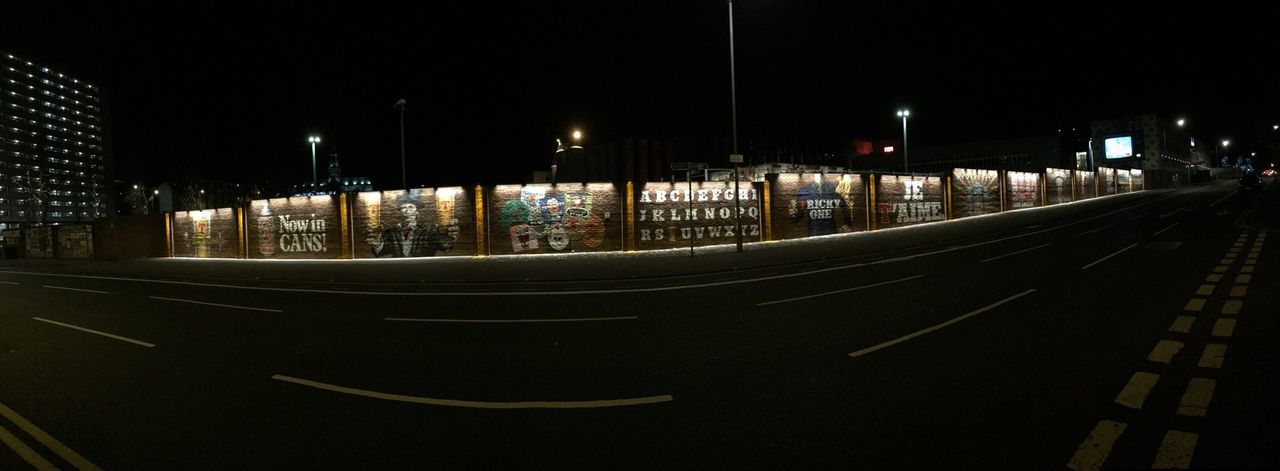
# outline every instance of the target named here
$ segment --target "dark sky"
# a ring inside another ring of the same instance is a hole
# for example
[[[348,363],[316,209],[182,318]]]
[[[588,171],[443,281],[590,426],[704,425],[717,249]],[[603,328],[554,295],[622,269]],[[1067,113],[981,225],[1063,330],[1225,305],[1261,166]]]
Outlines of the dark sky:
[[[729,135],[728,18],[723,0],[689,0],[670,2],[524,2],[511,6],[493,2],[425,2],[377,8],[366,2],[281,7],[210,2],[170,2],[161,7],[70,6],[5,7],[0,47],[102,85],[110,93],[115,157],[120,177],[304,180],[310,173],[309,132],[322,135],[321,166],[335,143],[347,176],[370,176],[385,184],[399,181],[398,98],[408,99],[407,127],[410,182],[430,185],[515,182],[548,164],[556,137],[579,125],[592,137],[698,138]],[[894,138],[901,132],[893,110],[909,105],[912,146],[1048,133],[1098,118],[1161,112],[1187,116],[1193,134],[1208,140],[1230,135],[1240,147],[1259,146],[1273,120],[1280,122],[1280,82],[1275,78],[1277,42],[1270,26],[1275,8],[1226,4],[1118,6],[1028,2],[982,9],[971,2],[887,7],[858,2],[740,0],[735,2],[740,140],[832,149],[849,138]],[[704,159],[686,150],[681,160]]]

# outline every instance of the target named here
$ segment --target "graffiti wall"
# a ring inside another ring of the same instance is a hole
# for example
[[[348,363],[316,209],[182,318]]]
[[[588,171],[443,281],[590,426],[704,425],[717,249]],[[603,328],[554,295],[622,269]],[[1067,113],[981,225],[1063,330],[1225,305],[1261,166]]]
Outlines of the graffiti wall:
[[[86,224],[81,225],[62,225],[57,232],[58,257],[64,259],[88,259],[93,257],[93,226]]]
[[[780,173],[771,184],[770,195],[772,235],[775,240],[790,239],[867,230],[867,189],[862,175],[848,174],[808,174]]]
[[[1094,172],[1077,170],[1074,173],[1075,194],[1077,200],[1093,198],[1097,196],[1096,174]]]
[[[25,252],[27,257],[32,258],[53,258],[55,255],[55,247],[53,237],[53,231],[52,227],[40,227],[32,228],[27,231],[25,242]]]
[[[309,197],[294,197],[252,201],[247,215],[248,258],[261,259],[334,259],[342,257],[339,198],[335,196],[313,196]]]
[[[999,172],[994,170],[982,170],[957,168],[953,171],[951,183],[952,218],[960,218],[977,215],[998,213],[1001,209]]]
[[[1059,204],[1073,201],[1073,182],[1071,170],[1063,169],[1047,168],[1045,172],[1045,202],[1049,205]]]
[[[922,223],[945,220],[944,200],[945,196],[941,177],[895,176],[877,176],[875,181],[876,227],[881,228],[902,227]]]
[[[623,250],[622,224],[625,216],[619,191],[612,183],[585,183],[581,184],[537,185],[501,185],[494,188],[489,199],[489,214],[488,223],[490,251],[493,255],[614,251]]]
[[[738,235],[736,220],[740,217],[744,242],[754,242],[761,240],[761,202],[759,189],[752,182],[740,182],[738,192],[733,192],[734,182],[694,182],[691,189],[687,183],[650,182],[635,189],[636,209],[636,243],[639,250],[663,249],[736,243]],[[735,200],[741,208],[735,212]]]
[[[1132,169],[1131,173],[1133,188],[1136,191],[1145,190],[1145,181],[1143,171],[1139,169]]]
[[[476,254],[476,236],[474,202],[465,189],[460,187],[432,189],[418,189],[360,193],[352,198],[351,221],[353,237],[353,258],[400,258],[457,255],[470,256]]]
[[[1116,193],[1116,181],[1117,183],[1116,169],[1103,167],[1098,167],[1099,188],[1098,193],[1099,196],[1112,195]]]
[[[220,258],[238,258],[238,232],[235,210],[231,208],[221,208],[212,210],[175,212],[173,216],[173,257]]]
[[[1007,171],[1006,178],[1007,210],[1023,209],[1041,206],[1040,185],[1041,174],[1025,172]]]
[[[1126,169],[1121,169],[1116,171],[1117,183],[1117,193],[1127,193],[1132,191],[1132,180],[1130,170]]]

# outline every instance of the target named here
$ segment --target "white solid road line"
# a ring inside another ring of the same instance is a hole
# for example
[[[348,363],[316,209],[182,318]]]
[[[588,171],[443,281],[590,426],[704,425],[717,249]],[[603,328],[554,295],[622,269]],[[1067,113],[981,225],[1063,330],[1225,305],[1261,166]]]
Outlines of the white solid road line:
[[[993,309],[1022,297],[1033,293],[1037,291],[1036,289],[1030,289],[1021,293],[1014,295],[950,320],[899,338],[856,351],[848,354],[851,357],[857,357],[883,349],[897,344],[944,328],[961,321]]]
[[[1221,203],[1221,202],[1234,195],[1237,194],[1238,190],[1230,192],[1217,200],[1216,200],[1209,205],[1209,207],[1213,207]]]
[[[99,331],[51,320],[38,317],[34,317],[31,319],[38,321],[60,326],[84,332],[106,337],[134,344],[151,348],[157,346],[154,344]]]
[[[1047,243],[1041,245],[1025,249],[1002,255],[981,260],[981,263],[992,261],[1011,256],[1017,255],[1053,245],[1051,243]]]
[[[247,310],[279,313],[283,310],[264,308],[232,305],[213,303],[177,298],[170,298],[154,296],[149,296],[148,299],[177,302],[181,302],[202,305]]]
[[[80,471],[101,471],[101,469],[35,425],[0,402],[0,415],[6,418],[47,448],[52,451],[59,457]]]
[[[462,292],[393,292],[359,291],[301,288],[282,288],[135,278],[61,274],[13,271],[8,272],[23,275],[106,280],[160,284],[280,292],[319,294],[375,296],[546,296],[639,293],[670,291],[752,283],[805,276],[830,272],[904,261],[1024,238],[1082,224],[1093,220],[1142,207],[1179,196],[1175,193],[1134,206],[1119,209],[1061,225],[997,239],[886,259],[768,276],[684,285],[667,286],[646,288],[608,289],[564,291],[506,291],[490,292],[484,291]]]
[[[2,426],[0,426],[0,442],[13,451],[31,466],[38,471],[56,471],[59,469],[32,449],[32,448],[21,441],[17,436],[10,432]]]
[[[110,294],[109,292],[103,291],[66,287],[46,285],[43,285],[44,288],[73,291],[81,292],[85,292],[99,294]]]
[[[756,306],[762,306],[782,303],[815,298],[825,296],[855,291],[892,284],[893,284],[921,278],[925,275],[917,275],[909,277],[889,281],[831,291],[811,295],[759,303]]]
[[[1104,226],[1098,228],[1083,232],[1077,234],[1077,236],[1082,236],[1100,232],[1111,227],[1115,227],[1115,224],[1112,224]]]
[[[1158,236],[1180,224],[1180,222],[1176,222],[1171,225],[1161,230],[1154,233],[1153,236]]]
[[[1087,269],[1111,258],[1135,247],[1139,244],[1133,243],[1118,251],[1082,267],[1081,270],[1087,270]]]
[[[0,284],[11,285],[18,285],[21,283],[5,281],[0,281]]]
[[[580,322],[603,321],[628,320],[638,320],[637,316],[623,316],[619,317],[579,318],[539,319],[440,319],[418,318],[383,318],[387,321],[416,322],[455,323],[536,323],[559,322]]]
[[[575,401],[538,401],[516,402],[494,402],[440,399],[384,393],[340,386],[277,374],[272,379],[340,393],[385,400],[430,405],[469,408],[492,409],[553,409],[598,408],[642,405],[669,402],[673,400],[672,396],[664,395],[611,400]]]

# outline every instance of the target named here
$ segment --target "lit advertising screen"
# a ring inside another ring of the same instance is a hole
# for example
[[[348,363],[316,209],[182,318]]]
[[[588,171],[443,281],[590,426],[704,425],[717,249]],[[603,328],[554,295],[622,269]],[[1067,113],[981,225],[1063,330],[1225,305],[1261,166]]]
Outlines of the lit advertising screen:
[[[1129,158],[1134,156],[1133,149],[1133,140],[1132,136],[1120,136],[1118,137],[1108,138],[1104,140],[1105,154],[1105,158],[1110,159]]]

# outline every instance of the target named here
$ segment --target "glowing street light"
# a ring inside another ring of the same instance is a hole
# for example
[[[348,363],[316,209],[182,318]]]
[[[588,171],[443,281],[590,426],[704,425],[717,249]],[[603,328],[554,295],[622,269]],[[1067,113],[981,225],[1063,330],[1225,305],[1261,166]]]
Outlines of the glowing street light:
[[[1178,119],[1176,123],[1178,125],[1176,126],[1183,127],[1185,124],[1185,119]]]
[[[579,129],[575,129],[570,133],[571,139],[571,145],[566,147],[562,140],[559,138],[556,139],[557,146],[551,166],[551,176],[550,183],[554,186],[556,183],[556,178],[558,166],[558,162],[564,158],[567,150],[573,149],[582,150],[581,141],[583,137],[583,132]]]
[[[903,148],[904,172],[909,174],[908,148],[907,137],[907,118],[911,115],[908,109],[902,109],[897,112],[897,116],[902,119],[903,137]]]
[[[308,141],[311,145],[312,154],[313,172],[313,185],[317,183],[316,164],[316,145],[321,142],[320,136],[308,136]]]

